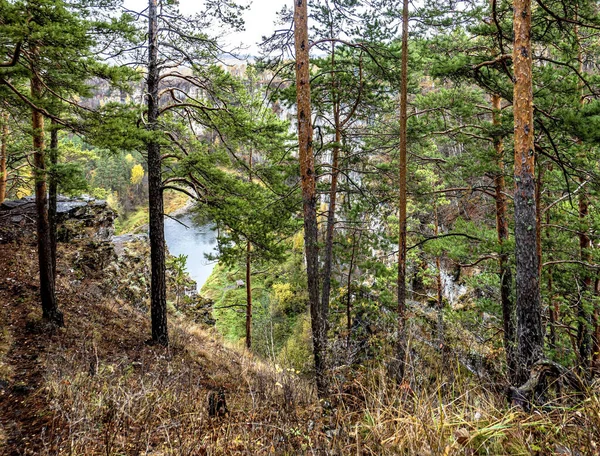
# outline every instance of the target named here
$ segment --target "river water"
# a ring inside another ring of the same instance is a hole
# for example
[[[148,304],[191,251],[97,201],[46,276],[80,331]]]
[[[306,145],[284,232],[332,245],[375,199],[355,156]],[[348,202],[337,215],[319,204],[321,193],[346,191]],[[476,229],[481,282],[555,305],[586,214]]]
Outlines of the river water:
[[[216,254],[217,239],[216,232],[213,224],[196,225],[191,214],[187,213],[175,217],[180,223],[168,217],[164,218],[165,236],[166,244],[171,255],[176,256],[183,254],[187,256],[187,271],[190,276],[197,284],[198,291],[200,290],[212,272],[216,264],[216,261],[210,261],[205,258],[205,254]]]

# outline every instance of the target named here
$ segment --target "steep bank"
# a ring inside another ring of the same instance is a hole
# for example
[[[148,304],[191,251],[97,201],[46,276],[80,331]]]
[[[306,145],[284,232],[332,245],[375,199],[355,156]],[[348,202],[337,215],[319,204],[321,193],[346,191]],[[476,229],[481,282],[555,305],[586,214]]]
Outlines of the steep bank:
[[[433,349],[424,350],[418,332],[429,329],[414,318],[410,375],[401,386],[389,381],[383,364],[374,359],[360,365],[337,367],[331,374],[331,401],[317,402],[311,385],[291,372],[265,364],[245,352],[226,347],[212,329],[194,323],[174,308],[170,313],[171,348],[165,349],[145,345],[150,333],[148,312],[131,292],[144,276],[131,271],[135,263],[142,272],[147,258],[137,249],[121,246],[131,260],[115,270],[111,250],[103,243],[84,237],[59,245],[57,291],[67,326],[63,329],[50,328],[40,319],[35,246],[29,238],[17,239],[0,245],[0,427],[0,453],[10,455],[98,455],[143,454],[166,455],[260,454],[381,455],[395,454],[436,455],[517,454],[595,454],[600,435],[600,400],[593,389],[583,401],[563,396],[551,408],[531,414],[507,406],[504,396],[490,389],[480,377],[466,373],[455,360],[441,367]],[[224,417],[209,417],[208,400],[218,390],[226,396],[228,412]]]
[[[143,236],[118,237],[113,250],[110,242],[82,235],[58,246],[57,287],[60,306],[65,314],[66,328],[56,329],[48,326],[41,320],[36,273],[36,254],[32,236],[20,237],[13,231],[13,239],[0,245],[0,380],[0,454],[219,454],[247,449],[250,443],[257,453],[301,451],[306,442],[303,437],[320,417],[311,404],[312,389],[297,377],[270,368],[250,356],[225,347],[213,330],[188,318],[185,313],[173,308],[170,313],[171,346],[167,350],[145,345],[150,333],[149,317],[146,304],[147,258]],[[218,389],[224,392],[230,414],[220,419],[209,417],[207,394]],[[289,436],[290,428],[297,429],[300,435]]]

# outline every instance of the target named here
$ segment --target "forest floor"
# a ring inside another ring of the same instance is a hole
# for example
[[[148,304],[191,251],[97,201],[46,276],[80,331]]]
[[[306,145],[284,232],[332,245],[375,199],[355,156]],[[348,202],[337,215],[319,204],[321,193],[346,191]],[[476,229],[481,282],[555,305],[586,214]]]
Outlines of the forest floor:
[[[41,318],[36,271],[37,256],[33,244],[2,244],[0,252],[0,453],[8,455],[108,455],[311,454],[368,455],[391,454],[438,455],[512,454],[597,455],[600,432],[600,402],[595,392],[576,404],[568,401],[527,414],[506,404],[502,394],[486,389],[478,379],[466,375],[438,378],[424,367],[400,387],[389,382],[383,368],[362,366],[334,371],[331,401],[318,402],[310,383],[285,369],[267,365],[245,351],[225,346],[214,330],[191,323],[183,317],[172,314],[170,324],[171,345],[168,349],[145,344],[151,332],[147,313],[106,292],[106,278],[101,273],[81,277],[71,263],[76,246],[60,245],[57,284],[59,303],[65,315],[66,328],[57,329],[47,326]],[[229,413],[220,417],[209,417],[208,397],[219,389],[224,392]]]

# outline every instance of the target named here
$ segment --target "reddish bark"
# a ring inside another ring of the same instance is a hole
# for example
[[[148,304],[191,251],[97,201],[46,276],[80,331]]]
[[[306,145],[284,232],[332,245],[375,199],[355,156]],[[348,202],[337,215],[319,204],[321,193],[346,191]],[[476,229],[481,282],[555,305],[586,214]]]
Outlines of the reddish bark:
[[[514,147],[515,161],[514,165],[515,187],[514,203],[515,207],[516,308],[517,314],[518,365],[517,383],[523,384],[528,380],[530,368],[543,356],[543,335],[541,311],[539,275],[539,260],[537,252],[536,217],[536,195],[534,169],[535,165],[533,109],[531,29],[531,0],[514,0],[514,41],[513,54],[514,76]]]
[[[327,318],[319,299],[317,205],[316,180],[313,150],[313,132],[311,112],[309,53],[307,0],[296,0],[294,4],[294,26],[296,61],[296,83],[299,153],[304,222],[304,230],[305,252],[307,267],[307,282],[312,329],[313,351],[315,366],[315,376],[319,397],[327,396],[326,362]]]

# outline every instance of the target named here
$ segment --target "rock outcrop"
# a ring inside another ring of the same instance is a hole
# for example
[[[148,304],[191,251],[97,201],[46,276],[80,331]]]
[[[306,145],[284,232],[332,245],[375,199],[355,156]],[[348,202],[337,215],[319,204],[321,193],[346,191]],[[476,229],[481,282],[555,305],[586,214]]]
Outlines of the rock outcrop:
[[[150,291],[150,249],[148,236],[144,234],[127,234],[114,237],[114,222],[116,215],[106,202],[89,198],[71,199],[60,196],[57,206],[57,240],[62,247],[59,247],[59,255],[66,255],[78,282],[82,282],[88,277],[104,278],[101,293],[128,302],[142,311],[147,311],[149,307]],[[33,197],[27,197],[19,200],[7,201],[0,206],[0,243],[35,243],[36,231],[35,201]],[[187,315],[195,321],[213,325],[212,310],[212,302],[194,293],[186,293],[178,298],[177,293],[181,293],[172,281],[172,273],[168,273],[168,299],[179,304],[178,308],[174,309]],[[189,277],[185,284],[189,282],[195,285]]]
[[[57,203],[57,242],[70,242],[74,240],[91,240],[99,242],[110,240],[114,233],[114,222],[116,214],[108,205],[106,201],[89,198],[82,198],[72,199],[60,196]],[[0,243],[6,243],[36,237],[36,219],[35,200],[32,196],[17,200],[6,201],[0,205]]]

